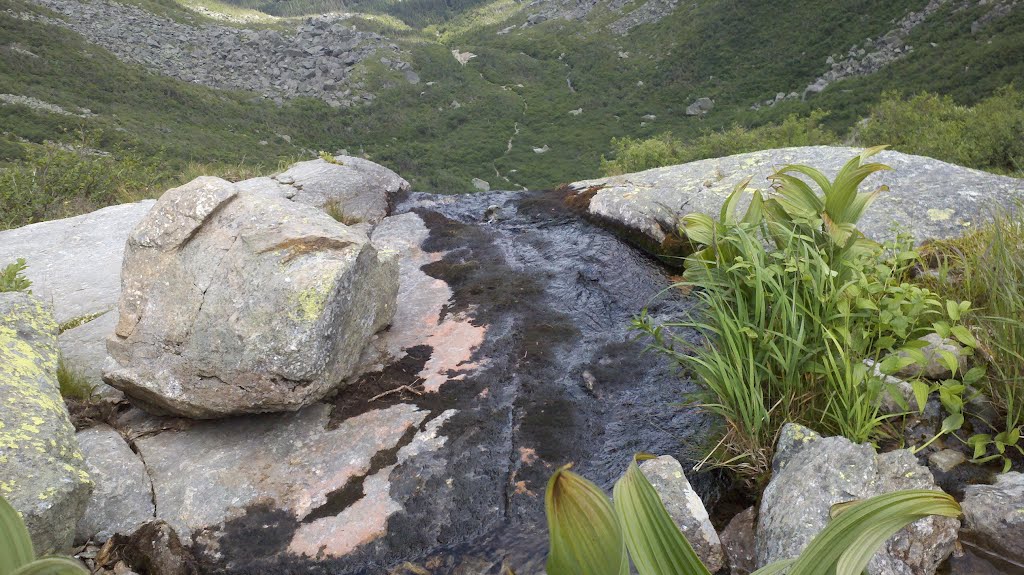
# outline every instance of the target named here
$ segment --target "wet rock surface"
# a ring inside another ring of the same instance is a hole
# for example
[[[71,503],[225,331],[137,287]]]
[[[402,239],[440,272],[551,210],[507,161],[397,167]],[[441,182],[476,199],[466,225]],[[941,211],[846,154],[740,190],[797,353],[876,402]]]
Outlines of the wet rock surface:
[[[800,425],[788,424],[781,430],[773,465],[773,476],[762,497],[757,527],[757,564],[763,566],[776,561],[797,556],[826,525],[832,505],[905,489],[937,489],[931,474],[907,449],[878,454],[869,444],[857,445],[842,437],[823,437]],[[895,534],[871,560],[866,571],[872,575],[911,574],[933,574],[953,550],[960,522],[953,518],[930,516],[917,521]]]
[[[403,253],[399,303],[392,326],[374,341],[381,369],[363,377],[331,400],[292,414],[253,416],[201,423],[161,420],[143,414],[125,421],[154,480],[157,514],[191,544],[204,573],[423,573],[480,573],[506,565],[521,573],[542,573],[546,550],[542,490],[555,467],[572,460],[580,472],[609,489],[637,450],[693,461],[708,423],[702,415],[672,406],[689,386],[657,357],[641,357],[642,345],[627,331],[629,319],[670,283],[656,263],[564,209],[558,195],[496,192],[472,196],[408,195],[374,231],[375,244]],[[688,304],[671,292],[653,304],[652,314],[684,313]],[[712,476],[692,476],[695,492],[713,499],[718,485]],[[483,213],[496,204],[505,216],[500,222],[483,222]]]
[[[56,375],[58,362],[57,325],[43,301],[27,293],[0,293],[0,493],[22,516],[38,554],[62,552],[71,545],[75,526],[85,510],[92,487],[67,410],[61,398]]]
[[[704,160],[629,174],[573,183],[570,187],[589,215],[621,231],[634,243],[653,253],[670,255],[683,249],[675,235],[679,217],[697,211],[718,218],[722,203],[738,183],[751,176],[750,188],[767,189],[770,183],[765,179],[777,169],[793,162],[814,166],[831,179],[846,162],[860,153],[861,149],[826,146],[812,146],[768,150]],[[1024,196],[1024,180],[991,174],[920,156],[884,151],[871,159],[890,166],[894,170],[872,174],[862,185],[863,190],[883,185],[888,186],[857,225],[870,239],[883,240],[894,236],[893,223],[918,240],[957,237],[986,219],[993,204],[1011,205]]]

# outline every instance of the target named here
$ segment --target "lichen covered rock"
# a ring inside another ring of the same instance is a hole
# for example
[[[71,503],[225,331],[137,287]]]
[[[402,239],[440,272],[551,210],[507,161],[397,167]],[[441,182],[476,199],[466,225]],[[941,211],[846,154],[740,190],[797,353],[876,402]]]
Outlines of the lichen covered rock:
[[[842,437],[823,437],[800,425],[788,424],[781,431],[773,466],[773,477],[762,497],[757,527],[757,559],[760,566],[798,555],[827,524],[830,509],[834,504],[906,489],[936,489],[932,474],[906,449],[879,454],[868,444],[855,444]],[[895,534],[872,559],[866,571],[871,575],[932,575],[953,549],[960,521],[953,518],[930,516],[917,521]]]
[[[0,293],[0,493],[23,517],[37,552],[43,554],[66,550],[72,542],[75,525],[83,513],[92,487],[66,408],[61,397],[56,376],[58,360],[57,325],[51,313],[40,300],[26,293]]]
[[[103,379],[154,413],[170,413],[199,419],[235,414],[294,410],[323,398],[352,376],[368,338],[388,324],[394,313],[398,283],[397,254],[375,250],[364,232],[345,226],[319,210],[252,187],[242,190],[220,178],[204,177],[167,192],[128,238],[122,275],[122,289],[116,333],[107,340],[112,360]]]

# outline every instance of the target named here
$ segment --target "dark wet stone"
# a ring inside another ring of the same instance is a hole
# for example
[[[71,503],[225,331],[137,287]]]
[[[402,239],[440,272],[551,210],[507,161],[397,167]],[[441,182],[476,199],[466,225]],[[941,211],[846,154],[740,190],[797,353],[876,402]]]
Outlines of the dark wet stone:
[[[415,409],[418,419],[392,440],[368,450],[359,473],[333,483],[313,507],[287,503],[288,497],[247,498],[210,529],[193,530],[204,573],[432,573],[500,573],[504,566],[523,574],[542,573],[548,543],[542,502],[545,483],[555,467],[566,463],[608,489],[638,451],[670,455],[685,463],[694,461],[710,423],[703,414],[675,406],[691,388],[660,356],[642,354],[644,347],[629,330],[629,320],[647,304],[657,319],[685,313],[690,305],[674,292],[658,297],[671,281],[657,263],[569,211],[558,194],[496,192],[460,197],[408,194],[372,233],[377,248],[402,254],[398,305],[392,325],[374,341],[380,366],[331,399],[332,410],[320,434],[345,440],[338,432],[373,410]],[[312,439],[289,451],[284,441],[266,459],[289,457],[301,463],[311,458],[307,445],[331,446],[331,438]],[[690,480],[697,493],[708,502],[717,497],[717,476],[696,473]],[[343,531],[354,517],[383,517],[380,528],[356,536]],[[171,479],[171,454],[185,453],[176,447],[160,465],[163,485]],[[281,471],[279,495],[293,492],[295,481]],[[503,218],[485,222],[482,216],[489,206],[498,206]],[[164,434],[141,440],[144,455]],[[218,479],[218,502],[233,493]],[[198,453],[215,452],[211,445]]]

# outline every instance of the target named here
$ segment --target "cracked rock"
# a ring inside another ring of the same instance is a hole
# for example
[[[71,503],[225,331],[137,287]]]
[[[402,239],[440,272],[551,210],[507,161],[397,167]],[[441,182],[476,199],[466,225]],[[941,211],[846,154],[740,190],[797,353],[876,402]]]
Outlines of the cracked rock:
[[[76,435],[83,452],[87,469],[95,485],[84,515],[77,525],[76,540],[82,542],[93,540],[102,544],[115,534],[130,534],[145,523],[153,519],[155,512],[152,496],[152,485],[142,460],[135,454],[117,431],[105,425],[100,425],[80,432]]]
[[[364,233],[343,225],[321,211],[253,187],[241,188],[219,178],[203,177],[165,193],[129,236],[124,261],[118,323],[107,344],[111,357],[103,378],[152,413],[205,419],[234,414],[297,410],[322,398],[355,373],[360,356],[370,337],[390,322],[395,310],[398,279],[397,254],[377,251]]]

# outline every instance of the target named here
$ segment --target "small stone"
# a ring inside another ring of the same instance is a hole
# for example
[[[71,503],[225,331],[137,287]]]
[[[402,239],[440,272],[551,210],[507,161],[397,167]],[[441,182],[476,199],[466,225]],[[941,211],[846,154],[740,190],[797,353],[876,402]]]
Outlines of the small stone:
[[[961,452],[950,449],[945,449],[928,455],[928,459],[930,466],[942,472],[947,473],[954,468],[967,460],[966,456]]]
[[[720,534],[720,538],[727,563],[730,570],[730,575],[748,575],[757,569],[755,532],[756,522],[756,507],[751,507],[732,518],[727,526]]]
[[[685,113],[689,116],[697,116],[706,114],[714,107],[714,103],[710,98],[702,97],[696,100],[686,108]]]
[[[700,498],[692,488],[683,471],[681,464],[672,456],[662,456],[642,463],[640,468],[657,492],[670,516],[679,528],[709,571],[716,572],[723,567],[725,561],[721,542],[711,522],[708,514]]]

